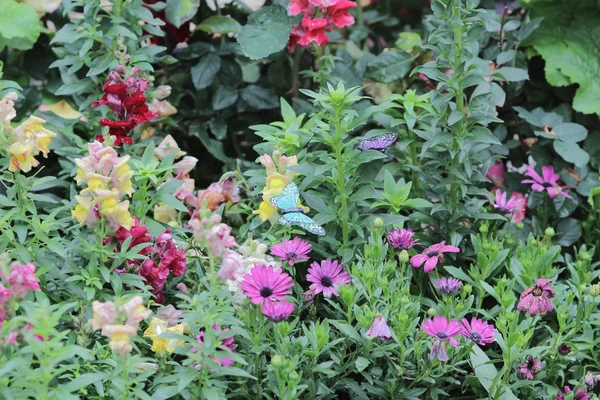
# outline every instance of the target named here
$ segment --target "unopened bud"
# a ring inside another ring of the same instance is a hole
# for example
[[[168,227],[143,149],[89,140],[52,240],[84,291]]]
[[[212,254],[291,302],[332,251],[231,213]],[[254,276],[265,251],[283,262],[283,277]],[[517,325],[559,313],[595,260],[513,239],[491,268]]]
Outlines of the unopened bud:
[[[470,295],[472,292],[473,287],[469,284],[464,284],[462,288],[463,293],[467,294],[465,295]]]
[[[520,230],[522,230],[524,228],[524,224],[523,222],[519,222],[516,224],[516,228]]]
[[[480,233],[484,234],[488,233],[488,226],[486,225],[481,225],[479,229]]]
[[[427,314],[431,317],[435,316],[437,314],[435,309],[434,308],[430,308],[427,310]]]
[[[382,229],[384,226],[384,222],[382,218],[378,217],[374,220],[374,227],[377,229]]]
[[[141,71],[142,70],[138,67],[136,66],[132,68],[132,71],[131,71],[134,76],[139,74]]]
[[[600,285],[596,284],[589,286],[589,294],[594,297],[600,295]]]
[[[407,251],[406,250],[402,250],[399,255],[399,259],[401,263],[405,263],[409,261],[409,256]]]
[[[545,236],[552,238],[554,235],[555,237],[555,230],[551,227],[547,227],[545,231]]]
[[[178,289],[180,293],[184,294],[187,293],[188,289],[186,285],[182,282],[178,284],[177,284],[176,288]]]
[[[271,364],[275,367],[280,367],[282,364],[282,360],[281,356],[277,355],[274,355],[271,360]]]

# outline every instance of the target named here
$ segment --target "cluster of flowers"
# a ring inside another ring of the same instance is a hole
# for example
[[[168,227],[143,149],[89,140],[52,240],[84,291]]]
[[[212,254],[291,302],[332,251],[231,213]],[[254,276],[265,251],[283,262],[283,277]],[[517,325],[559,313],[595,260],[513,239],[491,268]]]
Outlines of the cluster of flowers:
[[[119,146],[123,143],[127,144],[131,144],[133,139],[128,136],[132,129],[139,124],[144,123],[158,117],[160,115],[151,111],[146,103],[146,98],[144,94],[150,85],[146,79],[137,77],[141,71],[139,67],[128,68],[127,65],[130,59],[129,55],[124,54],[122,58],[122,64],[118,65],[116,69],[110,72],[107,80],[103,87],[104,94],[100,100],[92,102],[92,107],[98,107],[102,105],[107,105],[114,113],[117,119],[113,120],[109,119],[99,119],[101,125],[109,127],[109,135],[115,136],[115,146]],[[104,140],[102,135],[98,135],[96,139],[102,142]],[[121,52],[125,53],[126,49],[122,47]]]
[[[286,301],[285,297],[291,294],[291,289],[294,285],[292,277],[280,268],[259,264],[251,268],[250,272],[243,276],[240,286],[245,296],[254,304],[262,304],[262,315],[275,322],[280,322],[286,319],[294,310],[294,304]],[[320,293],[329,298],[333,295],[339,296],[338,287],[351,282],[351,278],[349,274],[343,271],[343,265],[335,260],[328,259],[320,262],[312,262],[305,279],[311,284],[304,299],[309,300]],[[300,240],[296,237],[291,241],[287,240],[272,247],[270,252],[277,255],[283,260],[288,260],[291,266],[296,260],[308,259],[307,255],[311,249],[311,244]]]
[[[298,161],[297,156],[288,157],[275,150],[272,157],[267,154],[262,155],[259,159],[261,163],[266,169],[266,185],[263,189],[262,200],[258,209],[252,213],[258,214],[262,221],[268,220],[272,223],[276,222],[279,215],[277,208],[268,201],[273,197],[280,195],[286,185],[292,182],[297,173],[286,169],[289,167],[298,165]],[[304,207],[307,213],[309,208]]]
[[[186,257],[185,252],[177,247],[174,241],[170,230],[167,230],[157,236],[154,246],[152,244],[153,237],[146,227],[140,224],[137,218],[133,217],[134,222],[133,226],[129,229],[122,227],[115,232],[114,237],[118,244],[118,247],[122,247],[127,238],[131,237],[129,249],[141,244],[147,243],[149,245],[140,249],[139,254],[147,256],[147,258],[141,262],[138,260],[131,260],[128,262],[129,266],[134,268],[152,287],[152,292],[155,296],[155,302],[162,303],[166,300],[162,291],[169,275],[180,276],[184,275],[186,271]],[[111,241],[111,238],[105,238],[105,244]]]
[[[33,263],[22,264],[20,261],[13,261],[9,266],[9,260],[7,252],[0,255],[0,329],[2,328],[4,321],[8,317],[12,317],[13,305],[15,301],[22,300],[29,291],[40,291],[40,287],[35,273],[36,267]]]
[[[125,303],[118,307],[114,303],[110,301],[102,303],[98,301],[92,302],[93,318],[88,321],[91,325],[93,331],[101,330],[102,334],[110,339],[109,347],[122,357],[132,351],[131,338],[137,335],[137,331],[141,321],[150,316],[151,312],[145,308],[143,299],[139,296],[136,296]]]
[[[42,153],[44,157],[48,157],[50,143],[52,138],[57,136],[56,133],[49,131],[41,125],[47,122],[39,117],[31,116],[15,128],[11,127],[10,123],[16,116],[16,112],[13,105],[18,98],[17,92],[9,92],[0,102],[0,132],[4,132],[0,137],[1,148],[5,150],[10,155],[9,170],[13,172],[17,171],[28,172],[33,168],[38,166],[39,162],[35,157]]]
[[[291,31],[287,49],[292,52],[297,44],[303,47],[308,47],[312,41],[321,46],[329,41],[326,32],[330,32],[335,27],[342,28],[354,24],[354,17],[349,13],[349,9],[356,7],[356,2],[347,0],[292,0],[288,6],[288,14],[291,16],[303,15],[302,21],[294,26]]]
[[[134,221],[129,212],[129,200],[121,201],[122,196],[131,196],[134,191],[131,180],[133,173],[128,164],[130,156],[119,157],[115,149],[100,142],[96,141],[88,144],[88,157],[74,160],[78,167],[75,179],[78,185],[85,183],[87,187],[82,190],[75,198],[78,204],[72,212],[73,217],[81,224],[86,224],[90,229],[100,217],[104,216],[112,228],[116,230],[122,227],[129,229],[133,226]]]

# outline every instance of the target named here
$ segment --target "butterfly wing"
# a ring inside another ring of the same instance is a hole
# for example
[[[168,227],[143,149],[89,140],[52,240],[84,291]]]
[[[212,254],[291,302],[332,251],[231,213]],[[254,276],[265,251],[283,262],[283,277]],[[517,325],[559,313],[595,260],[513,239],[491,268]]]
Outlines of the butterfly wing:
[[[293,225],[297,225],[301,227],[311,233],[322,236],[326,234],[325,230],[311,218],[299,212],[293,212],[282,215],[279,219],[279,222],[283,225],[289,226]]]
[[[360,140],[356,148],[361,151],[368,150],[376,150],[383,151],[387,149],[392,146],[397,139],[398,135],[394,133],[388,133],[379,135],[369,139],[364,139]]]
[[[275,206],[283,210],[286,210],[291,208],[295,208],[298,206],[299,196],[299,190],[296,184],[292,182],[287,185],[283,190],[280,195],[274,196],[270,199],[270,203]]]

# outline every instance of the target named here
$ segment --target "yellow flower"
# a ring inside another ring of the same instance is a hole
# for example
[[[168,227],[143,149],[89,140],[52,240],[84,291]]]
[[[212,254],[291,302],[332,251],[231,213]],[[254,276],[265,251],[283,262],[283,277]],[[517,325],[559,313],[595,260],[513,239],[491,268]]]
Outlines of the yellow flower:
[[[20,170],[24,172],[29,172],[33,168],[40,164],[34,157],[34,146],[33,142],[29,141],[23,142],[15,142],[8,148],[8,152],[12,154],[9,166],[9,170],[13,172]]]
[[[129,230],[133,225],[134,221],[130,214],[128,210],[129,205],[129,201],[123,201],[119,202],[113,197],[106,197],[102,202],[100,206],[100,212],[112,221],[113,225],[117,225]]]
[[[154,214],[154,220],[167,224],[171,226],[178,226],[177,220],[178,214],[176,209],[164,203],[159,203],[155,205]]]
[[[184,342],[183,340],[171,338],[161,338],[160,336],[166,333],[170,333],[184,335],[184,325],[179,324],[169,328],[168,326],[168,322],[157,318],[152,318],[149,326],[143,334],[144,337],[148,337],[153,341],[151,350],[155,352],[173,352],[177,346],[183,346]]]
[[[135,336],[137,332],[136,328],[128,325],[105,325],[102,329],[102,334],[105,336],[110,338],[109,346],[122,357],[131,352],[132,348],[130,340],[130,336],[131,337]]]
[[[258,210],[253,211],[254,214],[258,214],[261,220],[264,221],[269,220],[273,223],[277,220],[278,214],[277,207],[274,206],[267,201],[262,201],[259,206]]]
[[[46,121],[40,117],[30,116],[29,118],[13,130],[17,141],[34,140],[38,152],[42,152],[45,158],[49,151],[48,147],[52,138],[57,136],[57,134],[51,131],[46,129],[42,126]]]
[[[64,99],[58,102],[53,104],[43,104],[39,106],[39,111],[50,111],[62,118],[67,119],[79,119],[83,117],[83,114],[82,114],[71,107]]]
[[[95,205],[90,197],[80,196],[75,196],[75,198],[78,203],[74,210],[72,210],[72,214],[73,218],[77,220],[80,224],[86,223],[88,227],[91,227],[95,221],[96,221],[97,217],[93,209]]]
[[[91,190],[101,190],[105,189],[105,187],[104,182],[100,179],[96,177],[91,179],[90,180],[88,183],[88,188]]]

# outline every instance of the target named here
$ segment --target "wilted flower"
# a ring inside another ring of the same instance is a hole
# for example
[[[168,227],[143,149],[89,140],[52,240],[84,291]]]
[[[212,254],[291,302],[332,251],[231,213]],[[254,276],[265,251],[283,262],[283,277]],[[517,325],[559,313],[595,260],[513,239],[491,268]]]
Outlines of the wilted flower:
[[[433,283],[434,287],[444,294],[449,295],[456,293],[461,287],[463,283],[459,280],[451,277],[447,278],[444,277],[437,280]]]
[[[337,291],[337,287],[351,282],[350,274],[342,271],[343,265],[336,260],[327,259],[320,262],[322,263],[313,262],[308,270],[308,273],[306,277],[307,281],[312,282],[310,286],[313,293],[317,294],[322,292],[325,297],[331,297],[332,295],[339,296],[339,292]]]
[[[160,307],[157,311],[156,314],[159,318],[168,322],[168,326],[174,326],[179,322],[179,318],[182,312],[176,309],[173,305],[169,304],[170,305]]]
[[[584,381],[588,389],[591,390],[596,386],[599,381],[600,383],[600,375],[595,375],[588,371],[584,377]]]
[[[40,291],[40,287],[35,273],[36,267],[34,263],[23,264],[18,261],[14,261],[11,265],[11,270],[7,278],[7,280],[10,285],[12,295],[17,298],[23,298],[31,290]]]
[[[173,165],[176,167],[176,179],[182,179],[188,176],[188,175],[195,167],[198,161],[198,159],[194,157],[190,156],[184,156],[183,159]]]
[[[462,327],[455,318],[449,321],[445,316],[436,315],[431,319],[425,320],[421,325],[421,329],[430,336],[436,339],[432,347],[429,358],[432,360],[437,357],[440,361],[444,362],[448,360],[448,357],[445,345],[446,340],[455,347],[458,347],[458,342],[454,337],[461,333]]]
[[[395,249],[400,251],[404,250],[408,250],[418,243],[418,241],[413,239],[414,233],[411,229],[396,229],[388,232],[388,241]]]
[[[532,356],[527,356],[526,361],[521,364],[517,367],[517,372],[521,379],[533,380],[535,375],[542,370],[542,364],[541,360],[534,359]]]
[[[557,183],[560,178],[559,174],[556,174],[553,166],[542,166],[542,177],[530,166],[526,164],[527,171],[524,175],[533,178],[531,179],[523,180],[522,183],[527,184],[531,184],[531,189],[537,192],[547,191],[551,199],[555,198],[558,195],[562,195],[568,198],[573,198],[567,193],[563,191],[569,187],[565,186],[561,186]]]
[[[494,336],[498,332],[494,329],[494,325],[482,320],[473,317],[470,322],[465,318],[461,320],[463,327],[461,334],[465,337],[472,340],[481,346],[485,346],[486,344],[495,342],[496,340]]]
[[[378,338],[384,341],[388,341],[392,338],[392,334],[390,329],[386,322],[385,318],[382,316],[376,316],[371,326],[364,336],[366,336],[374,338]]]
[[[445,241],[442,242],[431,246],[427,248],[420,254],[411,257],[410,262],[413,267],[416,268],[420,267],[425,262],[424,270],[427,274],[431,271],[436,267],[438,263],[443,261],[443,253],[447,252],[456,253],[460,252],[460,249],[457,247],[445,244]]]
[[[284,300],[285,296],[291,293],[290,289],[294,284],[291,277],[280,269],[275,269],[271,266],[259,265],[255,265],[251,270],[249,274],[244,275],[243,280],[240,286],[246,296],[249,297],[253,304],[260,304],[267,300]]]
[[[531,316],[538,315],[544,315],[549,312],[551,312],[553,308],[551,300],[555,295],[554,289],[548,284],[553,280],[549,279],[538,279],[536,285],[527,289],[521,294],[517,309],[524,312],[529,312]]]
[[[576,388],[575,393],[573,400],[587,400],[591,398],[591,394],[588,394],[585,388]],[[564,400],[565,398],[565,394],[567,393],[571,393],[572,391],[570,387],[568,386],[564,386],[563,391],[564,389],[564,393],[559,391],[559,392],[556,397],[556,400]]]
[[[289,260],[289,264],[294,265],[295,260],[308,260],[307,254],[311,252],[311,246],[308,242],[301,240],[296,236],[293,240],[283,239],[284,242],[278,243],[270,248],[272,254],[278,257],[283,261],[285,260]]]
[[[283,301],[266,300],[263,304],[262,309],[262,314],[270,320],[277,323],[282,321],[288,318],[294,310],[294,304]]]
[[[571,347],[564,343],[561,343],[557,348],[558,352],[562,355],[568,355],[571,351],[572,350]]]

